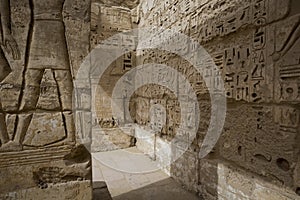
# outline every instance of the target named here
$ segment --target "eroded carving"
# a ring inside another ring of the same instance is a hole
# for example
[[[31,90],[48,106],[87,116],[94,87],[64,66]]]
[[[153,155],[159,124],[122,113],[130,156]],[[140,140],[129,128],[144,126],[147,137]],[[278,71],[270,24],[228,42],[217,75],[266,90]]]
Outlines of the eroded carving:
[[[66,123],[63,111],[72,111],[72,94],[73,88],[71,72],[65,34],[65,30],[62,13],[64,0],[48,1],[41,1],[32,0],[30,3],[32,11],[31,18],[27,50],[26,56],[28,56],[23,77],[23,90],[21,94],[19,111],[22,113],[18,115],[18,121],[16,128],[15,136],[13,141],[4,141],[0,151],[7,151],[22,150],[22,145],[33,146],[42,146],[63,140],[68,133],[67,130],[68,125]],[[46,120],[55,120],[43,128],[36,130],[36,127],[43,126],[43,122],[32,114],[26,114],[38,111],[36,109],[44,110],[43,116]],[[49,140],[49,131],[54,137]],[[26,137],[28,131],[30,136]],[[32,124],[35,128],[30,128]],[[50,110],[50,113],[45,112]]]
[[[9,0],[4,0],[0,2],[0,6],[1,28],[2,32],[0,43],[1,47],[0,48],[0,82],[2,82],[9,74],[12,70],[11,71],[10,65],[6,57],[2,48],[2,46],[4,47],[7,52],[12,54],[13,59],[19,59],[20,57],[20,53],[17,44],[12,35],[11,28],[11,21]],[[0,100],[0,138],[2,145],[8,142],[9,140],[9,136],[7,130],[5,114],[2,109],[1,98]]]
[[[90,21],[88,10],[90,5],[89,0],[54,0],[41,0],[18,1],[0,0],[1,29],[0,34],[0,83],[1,91],[0,112],[0,177],[0,199],[10,198],[8,194],[14,193],[14,199],[31,199],[42,198],[39,194],[40,188],[55,193],[54,196],[59,195],[68,196],[80,199],[80,189],[83,185],[87,185],[87,193],[83,195],[87,199],[91,199],[90,184],[90,155],[88,151],[79,150],[76,154],[85,157],[84,160],[70,155],[75,145],[79,143],[75,136],[74,117],[72,103],[73,84],[72,80],[82,61],[89,49],[89,40],[88,36]],[[89,93],[85,87],[80,98],[83,109],[90,110],[87,100]],[[58,188],[61,192],[54,192],[53,187]]]
[[[297,144],[299,139],[299,106],[300,96],[299,67],[300,61],[299,8],[296,1],[274,0],[220,1],[203,1],[175,0],[158,2],[149,9],[145,9],[145,14],[141,16],[140,27],[149,26],[159,26],[151,30],[151,34],[157,35],[161,44],[171,44],[175,42],[174,49],[186,54],[186,49],[182,48],[184,41],[175,41],[170,38],[164,38],[160,36],[161,28],[170,28],[176,31],[184,33],[196,40],[205,48],[214,60],[216,65],[221,70],[220,74],[210,67],[207,61],[199,59],[199,65],[204,66],[201,74],[197,74],[187,63],[170,55],[166,52],[142,50],[138,59],[139,64],[152,63],[161,63],[172,67],[183,74],[191,84],[199,99],[209,101],[208,92],[204,84],[218,88],[217,83],[222,77],[224,81],[228,103],[227,123],[224,128],[224,133],[218,147],[212,152],[212,156],[235,162],[239,166],[243,167],[278,184],[287,186],[298,192],[299,185],[298,174],[294,169],[299,159],[299,148]],[[179,132],[181,143],[188,142],[188,133],[187,127],[192,127],[193,122],[188,120],[188,115],[193,113],[192,109],[184,112],[184,116],[179,116],[181,106],[172,98],[158,95],[165,92],[163,88],[148,86],[137,92],[137,124],[148,125],[149,102],[166,100],[167,120],[166,124],[168,136]],[[190,149],[197,149],[205,136],[204,132],[210,120],[201,116],[200,129],[201,133],[197,133],[197,145],[192,144]],[[189,180],[181,177],[183,167],[188,167],[183,161],[178,161],[174,174],[187,185],[191,184],[192,177],[188,176]],[[179,81],[174,78],[173,82],[178,85],[178,95],[186,102],[190,103],[187,97],[184,98],[180,96],[186,89],[176,82]],[[185,127],[176,127],[180,124],[180,117],[187,118],[184,123]],[[198,47],[190,46],[187,53],[192,54]],[[209,109],[204,109],[203,115],[209,119]],[[150,113],[150,119],[158,117],[157,113]],[[145,74],[145,77],[158,78],[159,72],[156,77],[151,74]],[[206,84],[201,76],[207,78]],[[137,80],[143,75],[137,74]],[[189,159],[185,154],[182,159]],[[148,105],[142,108],[143,103]],[[164,139],[164,134],[159,135]],[[161,134],[165,130],[161,129]]]

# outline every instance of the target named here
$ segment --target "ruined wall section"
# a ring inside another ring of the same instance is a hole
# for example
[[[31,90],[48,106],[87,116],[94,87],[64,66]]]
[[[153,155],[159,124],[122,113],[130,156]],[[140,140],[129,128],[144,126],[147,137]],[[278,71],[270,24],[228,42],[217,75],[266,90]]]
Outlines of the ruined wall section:
[[[220,76],[224,81],[228,103],[226,121],[222,135],[213,152],[205,160],[199,160],[198,156],[199,150],[206,133],[210,118],[210,101],[207,89],[203,80],[193,69],[187,61],[164,52],[149,50],[137,51],[138,59],[137,65],[154,62],[166,64],[183,73],[190,81],[198,97],[201,112],[200,127],[196,139],[186,153],[171,166],[171,174],[191,190],[198,191],[209,197],[226,195],[226,185],[217,186],[223,180],[218,177],[219,163],[230,163],[231,170],[243,169],[267,182],[282,188],[289,188],[291,196],[299,194],[299,121],[300,117],[299,96],[299,70],[300,14],[299,3],[295,0],[256,0],[212,1],[204,0],[198,1],[190,0],[152,1],[142,1],[139,7],[140,27],[155,27],[171,28],[187,35],[201,44],[211,56],[221,71]],[[161,130],[161,135],[173,135],[176,128],[172,128],[172,124],[180,121],[179,108],[175,100],[166,95],[167,91],[159,87],[155,88],[156,97],[146,94],[149,88],[145,87],[136,92],[136,120],[141,125],[151,126],[149,112],[152,103],[158,102],[163,105],[170,114],[167,125]],[[244,196],[249,197],[258,197],[253,185]],[[235,197],[239,195],[240,185],[236,184],[230,194]],[[283,189],[280,193],[288,199],[293,197],[287,197]],[[173,149],[174,154],[181,149],[177,147]],[[225,187],[224,192],[220,191],[217,187]],[[206,71],[204,75],[210,76],[211,71]],[[189,47],[187,53],[193,51],[193,47]],[[241,183],[241,178],[237,178],[236,183]],[[188,135],[188,128],[182,131]],[[176,41],[177,45],[185,41]],[[159,29],[153,28],[153,33]],[[163,120],[157,117],[158,122]],[[262,191],[268,191],[267,187]]]

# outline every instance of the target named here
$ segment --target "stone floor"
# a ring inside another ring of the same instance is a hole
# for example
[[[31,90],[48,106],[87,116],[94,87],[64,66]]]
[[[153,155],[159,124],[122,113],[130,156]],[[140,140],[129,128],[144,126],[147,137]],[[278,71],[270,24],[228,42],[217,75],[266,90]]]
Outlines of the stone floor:
[[[157,164],[149,158],[140,152],[135,148],[130,148],[130,149],[99,153],[92,154],[93,158],[93,169],[94,193],[94,199],[108,200],[111,199],[107,192],[109,191],[113,200],[150,200],[154,199],[163,200],[195,200],[200,198],[185,190],[171,178],[157,167]]]

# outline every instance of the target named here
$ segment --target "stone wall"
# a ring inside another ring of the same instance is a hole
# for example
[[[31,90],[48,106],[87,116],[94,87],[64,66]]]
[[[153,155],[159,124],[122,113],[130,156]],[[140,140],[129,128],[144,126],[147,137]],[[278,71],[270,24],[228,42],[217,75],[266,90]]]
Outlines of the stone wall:
[[[197,136],[188,149],[178,160],[171,165],[170,172],[172,176],[183,184],[190,190],[201,193],[208,199],[241,199],[245,198],[262,199],[298,199],[300,183],[299,170],[300,161],[299,152],[299,119],[300,115],[299,98],[299,69],[300,64],[299,33],[300,5],[297,0],[204,0],[198,1],[190,0],[154,1],[142,1],[138,8],[139,18],[139,27],[152,27],[153,34],[159,34],[160,28],[170,28],[186,35],[200,43],[210,55],[221,72],[219,76],[224,82],[227,100],[227,112],[225,125],[221,137],[212,152],[204,159],[199,159],[199,151],[209,125],[211,109],[207,86],[203,79],[185,59],[156,49],[138,51],[137,65],[152,63],[166,64],[184,74],[188,79],[197,95],[201,116]],[[142,126],[153,127],[153,123],[159,124],[166,118],[166,122],[156,134],[170,147],[173,156],[183,150],[171,142],[176,132],[188,135],[191,131],[187,123],[181,126],[180,106],[171,91],[158,85],[144,86],[135,92],[135,121]],[[154,138],[147,141],[137,141],[138,148],[150,153],[153,146],[159,149]],[[165,115],[158,107],[155,116],[155,121],[151,120],[152,113],[150,108],[156,104],[162,105],[166,110]],[[192,113],[196,110],[194,105],[187,101],[190,107],[185,113]],[[185,51],[190,52],[193,46]],[[183,41],[176,41],[178,45]],[[212,84],[216,84],[215,79]]]
[[[127,148],[134,145],[134,137],[130,134],[133,130],[127,127],[123,127],[123,130],[118,129],[123,126],[125,121],[124,117],[120,118],[113,116],[112,109],[112,96],[113,90],[118,80],[127,72],[135,66],[135,52],[129,52],[129,53],[122,55],[111,63],[102,75],[100,79],[95,78],[93,83],[93,90],[95,94],[92,101],[96,103],[93,104],[92,110],[94,110],[93,121],[92,152],[106,151]],[[94,0],[92,3],[91,22],[91,41],[92,49],[97,49],[99,45],[115,35],[125,33],[133,28],[131,10],[122,4],[127,2],[119,2]],[[100,58],[96,58],[97,60],[101,60]]]
[[[80,131],[76,132],[74,120],[75,114],[73,104],[73,81],[84,57],[90,52],[90,0],[51,0],[35,1],[12,0],[10,1],[1,1],[0,9],[1,17],[0,82],[0,102],[0,199],[34,199],[38,198],[57,199],[61,198],[68,199],[91,199],[91,166],[90,154],[86,148],[90,146],[88,141],[84,146],[79,139]],[[41,196],[41,189],[45,189],[44,197]]]

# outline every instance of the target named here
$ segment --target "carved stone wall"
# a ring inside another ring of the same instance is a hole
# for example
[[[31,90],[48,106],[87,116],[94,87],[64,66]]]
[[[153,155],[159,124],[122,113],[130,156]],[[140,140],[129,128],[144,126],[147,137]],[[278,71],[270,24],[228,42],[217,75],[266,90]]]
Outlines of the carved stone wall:
[[[300,6],[298,0],[204,0],[196,1],[192,0],[150,1],[144,0],[139,6],[139,27],[158,27],[154,32],[160,27],[171,28],[192,38],[200,43],[211,56],[221,71],[221,76],[224,81],[227,99],[227,116],[222,135],[217,145],[207,158],[200,160],[198,154],[209,124],[211,107],[207,88],[204,81],[188,62],[176,56],[155,50],[146,50],[138,52],[137,65],[148,63],[163,63],[181,72],[187,77],[198,97],[201,116],[198,133],[189,150],[171,166],[170,172],[177,180],[186,185],[188,189],[202,193],[206,198],[214,199],[218,196],[225,199],[244,198],[264,199],[273,195],[271,199],[296,199],[300,196],[299,158],[300,111],[299,102],[300,31]],[[158,125],[165,117],[167,121],[160,131],[160,137],[165,139],[167,145],[174,135],[181,118],[178,102],[167,89],[157,86],[146,86],[136,91],[135,96],[136,122],[141,125],[151,127],[150,119],[154,114],[150,112],[151,105],[157,103],[164,106],[166,110],[166,115],[154,115]],[[188,134],[189,129],[188,122],[182,131]],[[173,153],[181,152],[181,148],[173,148]],[[191,113],[195,110],[191,104],[191,109],[186,113]],[[147,145],[143,144],[141,148],[147,151]],[[251,184],[254,180],[258,184]],[[192,51],[192,47],[186,51]],[[178,81],[174,76],[174,82]]]
[[[21,0],[12,0],[10,1],[1,1],[1,30],[2,36],[0,54],[0,98],[0,138],[1,142],[0,151],[0,199],[28,199],[40,197],[37,188],[44,189],[53,198],[57,198],[59,194],[49,188],[56,187],[55,183],[66,187],[65,199],[72,199],[91,198],[91,183],[90,154],[78,139],[75,128],[73,108],[73,81],[84,57],[90,52],[90,0],[44,0],[40,1],[34,0],[25,1]],[[32,188],[32,194],[25,193],[27,188]]]
[[[134,139],[130,133],[130,132],[134,131],[127,128],[124,132],[118,128],[124,125],[125,118],[116,118],[112,113],[112,96],[113,90],[118,80],[127,72],[135,66],[135,52],[130,52],[116,59],[106,70],[102,75],[100,80],[93,84],[93,90],[95,93],[93,109],[97,115],[93,117],[92,151],[106,151],[127,148],[134,145]],[[133,28],[131,10],[125,7],[120,7],[120,5],[115,2],[111,2],[95,0],[92,2],[91,23],[91,44],[92,48],[96,48],[103,42],[113,36],[130,30]],[[118,101],[123,101],[123,99],[119,99]]]

